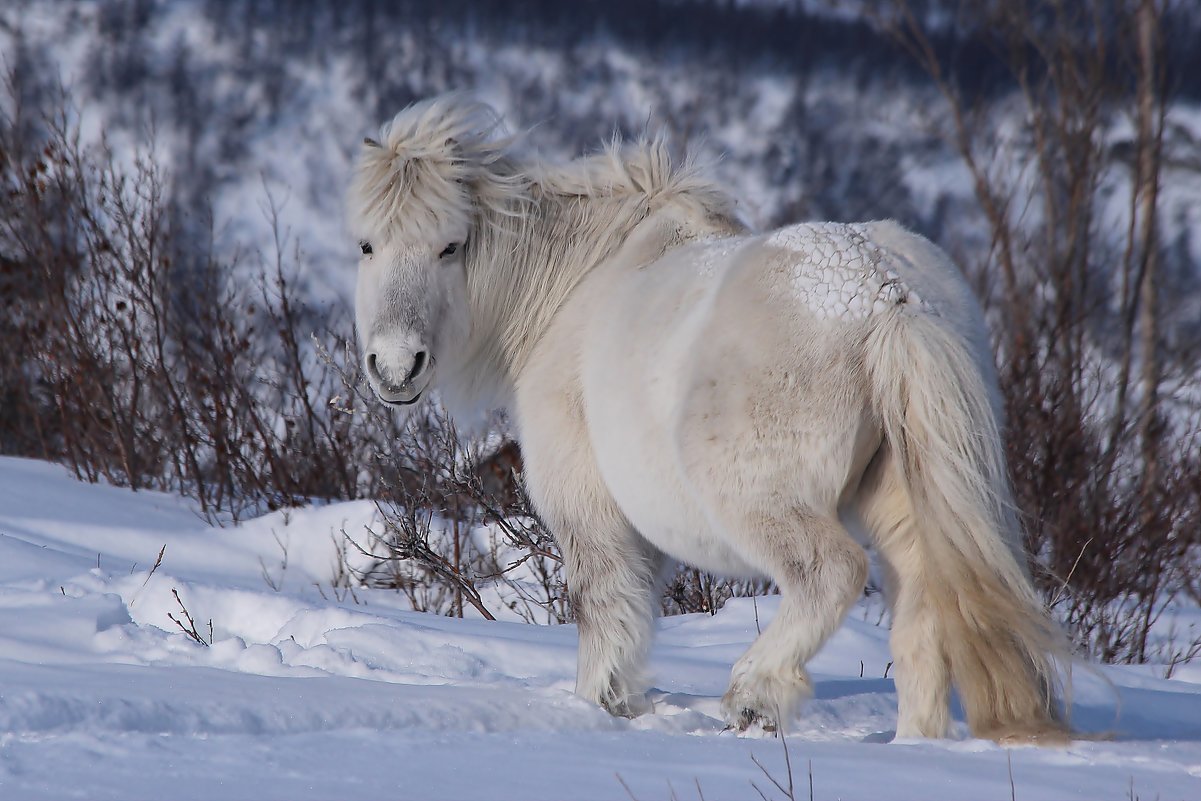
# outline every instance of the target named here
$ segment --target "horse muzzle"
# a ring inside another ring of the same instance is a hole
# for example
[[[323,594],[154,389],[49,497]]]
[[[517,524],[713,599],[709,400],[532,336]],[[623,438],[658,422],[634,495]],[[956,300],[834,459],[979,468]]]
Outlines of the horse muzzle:
[[[369,382],[376,396],[383,402],[390,405],[407,406],[418,402],[431,382],[435,365],[435,359],[425,351],[419,351],[412,355],[410,367],[402,372],[403,378],[399,381],[395,381],[392,372],[375,351],[367,353],[364,361]]]

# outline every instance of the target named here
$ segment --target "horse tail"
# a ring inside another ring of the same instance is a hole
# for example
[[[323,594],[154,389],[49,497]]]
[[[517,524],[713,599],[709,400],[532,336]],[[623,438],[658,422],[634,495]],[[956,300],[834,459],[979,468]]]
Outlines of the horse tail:
[[[924,619],[905,621],[909,631],[921,631],[941,648],[938,671],[957,687],[972,733],[997,740],[1064,741],[1069,731],[1059,706],[1064,687],[1058,665],[1066,664],[1070,653],[1064,634],[1049,617],[1029,576],[1005,460],[994,367],[973,356],[969,341],[942,318],[905,303],[880,314],[867,340],[867,365],[893,474],[889,478],[910,513],[882,537],[894,537],[890,547],[914,568],[896,580],[909,583],[909,612]],[[893,564],[894,573],[908,568]]]

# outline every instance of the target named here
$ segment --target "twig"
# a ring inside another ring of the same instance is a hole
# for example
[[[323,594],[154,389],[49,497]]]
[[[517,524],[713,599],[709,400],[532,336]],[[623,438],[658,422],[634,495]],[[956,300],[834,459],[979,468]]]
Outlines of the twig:
[[[638,801],[637,797],[633,794],[631,790],[620,774],[615,771],[614,775],[632,801]]]
[[[786,763],[788,774],[789,786],[785,787],[780,781],[775,778],[757,758],[753,753],[751,759],[764,775],[778,789],[791,801],[795,801],[792,786],[793,782],[790,764],[787,749],[785,747]],[[761,790],[752,781],[752,787],[754,787],[766,801],[766,797]]]
[[[213,631],[212,622],[210,618],[209,623],[209,640],[207,641],[202,637],[198,631],[194,620],[180,598],[176,589],[172,588],[171,592],[180,608],[184,617],[188,623],[187,627],[177,618],[172,613],[168,612],[167,615],[185,634],[198,643],[206,647],[211,646]]]
[[[788,801],[796,801],[793,769],[785,732],[785,723],[781,709],[777,706],[776,713],[778,724],[778,733],[783,750],[788,784],[787,788],[771,774],[756,757],[752,752],[751,758],[754,763],[780,792],[784,793]],[[812,799],[812,767],[810,759],[809,769],[810,773],[810,796]],[[766,797],[760,788],[751,782],[752,786],[760,795],[766,801]]]
[[[791,763],[790,753],[787,744],[785,731],[786,725],[781,710],[777,707],[777,719],[779,722],[779,735],[782,748],[784,752],[785,762],[788,779],[788,785],[787,796],[791,801],[795,801],[795,793],[793,771]]]
[[[161,565],[164,557],[166,545],[165,543],[161,548],[154,563],[140,589],[144,589],[153,575]]]
[[[1067,589],[1067,587],[1083,557],[1088,546],[1094,541],[1091,536],[1082,546],[1068,574],[1063,580],[1054,597],[1049,604],[1050,608],[1056,606],[1063,596]]]

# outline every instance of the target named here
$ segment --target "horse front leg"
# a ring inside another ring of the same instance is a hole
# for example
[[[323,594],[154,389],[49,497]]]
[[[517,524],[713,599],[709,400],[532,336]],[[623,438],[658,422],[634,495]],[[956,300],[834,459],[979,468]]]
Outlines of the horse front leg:
[[[652,711],[646,696],[645,664],[652,640],[658,582],[663,556],[622,520],[606,514],[601,520],[580,520],[554,526],[566,565],[569,594],[579,633],[579,644],[576,692],[618,716],[633,717]]]
[[[651,710],[645,696],[644,667],[651,643],[663,555],[631,526],[604,483],[593,456],[578,403],[561,404],[541,402],[550,395],[538,395],[535,413],[521,421],[524,478],[531,500],[560,547],[566,568],[569,596],[579,631],[579,653],[576,694],[599,704],[615,715],[632,717]]]

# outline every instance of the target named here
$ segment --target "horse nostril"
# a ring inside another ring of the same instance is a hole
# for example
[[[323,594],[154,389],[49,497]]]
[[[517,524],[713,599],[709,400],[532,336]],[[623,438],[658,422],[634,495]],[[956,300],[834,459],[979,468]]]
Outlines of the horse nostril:
[[[414,357],[414,362],[413,366],[405,380],[406,383],[410,382],[420,374],[426,366],[427,358],[427,353],[424,351],[418,351]]]
[[[382,377],[377,366],[377,355],[373,352],[371,352],[366,355],[365,364],[368,376],[378,382],[382,382]]]

